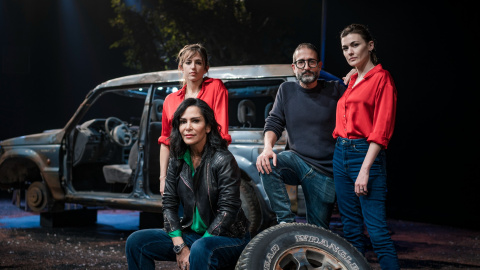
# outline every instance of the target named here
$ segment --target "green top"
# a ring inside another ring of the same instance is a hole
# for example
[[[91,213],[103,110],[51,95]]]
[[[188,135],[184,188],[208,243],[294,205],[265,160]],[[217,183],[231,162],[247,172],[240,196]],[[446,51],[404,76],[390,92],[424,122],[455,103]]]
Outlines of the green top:
[[[214,236],[213,235],[209,234],[207,230],[208,228],[204,223],[201,218],[197,207],[195,207],[195,211],[191,227],[192,230],[199,234],[203,234],[203,238],[204,237]],[[190,151],[188,148],[187,150],[183,156],[178,159],[183,159],[190,167],[192,171],[192,178],[194,175],[195,171],[191,157]],[[169,233],[169,236],[173,238],[174,237],[179,237],[183,236],[181,230],[176,230]]]

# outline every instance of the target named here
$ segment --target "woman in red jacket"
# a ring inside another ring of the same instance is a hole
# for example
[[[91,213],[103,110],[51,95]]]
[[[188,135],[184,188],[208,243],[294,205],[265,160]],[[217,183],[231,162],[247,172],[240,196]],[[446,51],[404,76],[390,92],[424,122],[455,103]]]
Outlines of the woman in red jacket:
[[[387,189],[386,180],[386,158],[385,151],[393,133],[396,110],[397,92],[391,75],[377,63],[374,40],[365,26],[357,24],[348,25],[340,34],[343,53],[348,63],[358,71],[352,76],[347,89],[344,94],[337,103],[336,124],[333,135],[337,140],[334,154],[333,169],[337,201],[343,225],[344,237],[354,245],[363,254],[365,250],[364,222],[368,231],[374,250],[377,255],[382,269],[399,269],[397,253],[387,227],[385,205]]]
[[[172,123],[173,115],[180,103],[188,98],[199,98],[206,102],[214,111],[216,120],[220,127],[220,135],[231,144],[231,138],[228,132],[228,91],[221,80],[206,77],[209,67],[207,51],[201,44],[191,44],[185,46],[179,53],[177,58],[178,64],[178,68],[183,74],[183,88],[176,92],[168,95],[163,103],[162,122],[162,130],[161,137],[157,140],[160,145],[160,192],[163,196],[166,175],[170,153],[169,146],[169,138],[172,128]]]

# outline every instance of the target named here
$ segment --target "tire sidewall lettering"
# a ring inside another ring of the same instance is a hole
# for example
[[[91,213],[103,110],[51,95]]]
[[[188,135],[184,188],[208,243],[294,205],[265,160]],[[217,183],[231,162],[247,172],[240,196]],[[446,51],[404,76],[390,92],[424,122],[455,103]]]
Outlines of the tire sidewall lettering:
[[[271,261],[274,256],[275,258],[276,253],[280,250],[279,246],[276,244],[272,246],[270,250],[267,254],[266,256],[266,260],[264,261],[264,265],[263,269],[266,270],[270,269]]]
[[[295,239],[297,243],[304,243],[306,242],[311,243],[322,246],[332,254],[337,254],[349,265],[350,269],[355,270],[359,270],[359,269],[358,265],[354,262],[352,262],[352,258],[346,254],[348,254],[348,253],[340,247],[326,239],[322,238],[321,240],[319,237],[310,235],[295,235]]]

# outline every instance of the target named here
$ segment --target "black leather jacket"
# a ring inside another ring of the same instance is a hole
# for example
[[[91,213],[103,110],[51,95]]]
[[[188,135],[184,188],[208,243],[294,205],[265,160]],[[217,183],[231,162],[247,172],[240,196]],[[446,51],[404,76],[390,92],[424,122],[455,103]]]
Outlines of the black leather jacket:
[[[167,233],[180,229],[181,230],[189,229],[192,224],[195,207],[197,207],[202,220],[208,227],[207,231],[212,235],[216,235],[232,237],[243,237],[248,227],[248,221],[241,207],[240,190],[240,170],[232,154],[227,150],[214,151],[209,151],[208,147],[204,152],[201,163],[196,169],[193,178],[191,169],[187,163],[182,159],[170,158],[169,163],[163,199],[164,227]],[[184,215],[181,221],[178,215],[178,210],[180,201],[183,205],[184,209]]]

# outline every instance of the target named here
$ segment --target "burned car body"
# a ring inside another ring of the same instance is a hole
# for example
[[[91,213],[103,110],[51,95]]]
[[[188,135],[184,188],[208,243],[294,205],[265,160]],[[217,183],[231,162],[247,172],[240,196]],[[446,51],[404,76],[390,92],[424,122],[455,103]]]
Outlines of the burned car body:
[[[65,202],[88,206],[104,206],[113,208],[139,210],[144,212],[161,213],[161,196],[159,192],[159,147],[157,140],[161,131],[161,117],[163,101],[167,95],[180,89],[181,75],[178,71],[162,71],[128,76],[106,81],[90,91],[69,122],[61,129],[4,140],[0,142],[0,188],[21,191],[29,208],[34,211],[63,211]],[[278,87],[282,82],[295,79],[290,65],[253,65],[241,66],[211,67],[208,76],[222,80],[229,91],[229,132],[233,139],[229,149],[234,155],[242,171],[242,206],[250,219],[252,231],[258,231],[276,222],[255,167],[256,158],[263,149],[263,126],[274,101]],[[283,151],[286,143],[286,136],[282,136],[274,150],[278,152]],[[334,75],[321,71],[321,80],[339,80]]]

